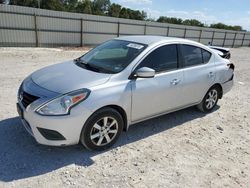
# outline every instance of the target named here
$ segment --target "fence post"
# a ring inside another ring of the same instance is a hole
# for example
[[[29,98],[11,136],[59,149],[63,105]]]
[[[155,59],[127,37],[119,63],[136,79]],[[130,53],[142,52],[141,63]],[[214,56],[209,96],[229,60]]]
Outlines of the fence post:
[[[232,47],[233,48],[235,44],[236,37],[237,33],[235,33],[234,36]]]
[[[38,37],[37,24],[37,17],[35,13],[34,16],[34,27],[35,31],[34,29],[35,33],[35,37],[36,47],[40,46],[39,45]]]
[[[166,36],[169,36],[169,31],[170,27],[168,25],[167,29]]]
[[[241,46],[245,45],[244,44],[245,37],[246,33],[244,33],[243,36]]]
[[[216,31],[213,31],[212,36],[211,45],[213,45],[214,38],[215,32]]]
[[[80,45],[82,48],[83,44],[83,20],[81,17],[80,24],[80,28],[81,26],[80,30],[81,34],[80,35]]]
[[[199,36],[199,42],[201,42],[202,30],[201,28]]]
[[[144,29],[144,35],[146,35],[146,30],[147,32],[146,28],[147,30],[147,24],[145,22]]]
[[[223,48],[225,46],[225,42],[227,34],[227,32],[225,32],[224,40],[223,41],[223,46],[222,44]]]
[[[120,22],[118,21],[117,25],[118,23],[117,33],[117,37],[121,36],[120,35]]]
[[[186,38],[186,31],[187,29],[185,27],[184,34],[184,38]]]

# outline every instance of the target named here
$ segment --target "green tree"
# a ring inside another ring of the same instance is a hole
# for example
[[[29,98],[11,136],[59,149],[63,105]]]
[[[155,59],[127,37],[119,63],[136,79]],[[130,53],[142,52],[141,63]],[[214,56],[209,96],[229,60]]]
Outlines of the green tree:
[[[137,10],[133,10],[128,8],[125,8],[123,7],[120,12],[119,17],[122,18],[130,19],[141,20],[146,20],[147,16],[146,12]]]
[[[119,16],[120,18],[124,18],[129,19],[130,17],[129,13],[127,9],[123,7],[120,12]]]
[[[76,10],[76,8],[78,4],[78,0],[63,0],[62,2],[65,10],[71,12],[75,12]]]
[[[55,10],[59,11],[63,11],[65,10],[64,6],[63,1],[59,0],[48,0],[44,1],[46,0],[41,0],[40,3],[40,7],[43,9]]]
[[[105,15],[107,14],[111,3],[110,4],[110,0],[94,0],[92,3],[92,13],[96,15]]]
[[[78,2],[78,4],[76,8],[76,12],[88,14],[92,14],[92,2],[89,0],[83,0],[85,1]]]
[[[157,20],[157,22],[167,23],[176,24],[182,24],[183,20],[180,18],[168,17],[164,16],[160,16]]]
[[[36,0],[10,0],[9,3],[11,5],[13,5],[26,6],[31,7],[38,7],[38,1]]]
[[[238,31],[243,31],[243,30],[242,26],[234,25],[236,26],[232,26],[232,29]]]
[[[113,5],[112,3],[110,7],[109,8],[108,15],[112,17],[119,17],[120,13],[122,8],[121,5],[113,3]]]
[[[241,26],[234,26],[228,25],[221,23],[217,23],[215,24],[211,24],[210,26],[211,28],[224,29],[231,30],[242,31],[243,30]]]
[[[195,26],[204,27],[204,24],[201,22],[195,19],[187,19],[183,21],[182,24],[185,25]]]

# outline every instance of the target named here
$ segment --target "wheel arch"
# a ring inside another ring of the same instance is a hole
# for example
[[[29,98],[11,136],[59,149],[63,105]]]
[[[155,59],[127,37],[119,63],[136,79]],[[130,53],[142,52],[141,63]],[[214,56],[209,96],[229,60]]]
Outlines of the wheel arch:
[[[128,127],[128,123],[127,114],[126,112],[121,106],[117,105],[107,105],[105,106],[104,106],[96,110],[91,114],[93,114],[98,111],[104,108],[111,108],[119,112],[121,115],[123,119],[124,125],[123,130],[126,131],[127,131]]]
[[[210,87],[208,91],[213,87],[217,87],[219,90],[219,99],[221,99],[223,95],[223,89],[221,84],[219,83],[218,83],[214,84],[214,85]]]

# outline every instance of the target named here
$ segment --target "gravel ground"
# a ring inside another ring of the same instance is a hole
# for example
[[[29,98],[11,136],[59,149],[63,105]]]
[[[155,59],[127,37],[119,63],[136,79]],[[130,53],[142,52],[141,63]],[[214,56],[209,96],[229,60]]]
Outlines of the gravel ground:
[[[244,48],[232,49],[232,61],[236,66],[235,85],[231,92],[226,95],[219,101],[217,109],[213,112],[206,115],[198,111],[193,107],[147,121],[131,127],[128,132],[124,132],[118,142],[112,149],[102,152],[89,152],[80,145],[65,147],[50,147],[37,144],[31,136],[24,130],[18,117],[15,106],[17,89],[22,80],[33,71],[45,66],[78,57],[83,51],[72,49],[22,48],[0,48],[0,140],[0,187],[106,187],[233,187],[249,187],[250,183],[250,57],[250,48]]]

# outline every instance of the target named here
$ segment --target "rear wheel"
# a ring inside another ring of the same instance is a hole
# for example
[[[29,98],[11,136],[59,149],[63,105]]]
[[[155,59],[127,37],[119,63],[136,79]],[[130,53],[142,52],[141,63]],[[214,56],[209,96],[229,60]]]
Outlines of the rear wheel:
[[[214,107],[215,107],[217,103],[219,98],[220,90],[218,87],[215,86],[209,89],[209,90],[206,94],[201,103],[197,106],[199,110],[201,110],[203,112],[208,112],[212,111]]]
[[[118,112],[112,108],[104,108],[100,110],[99,110],[92,115],[87,121],[84,126],[81,135],[81,142],[87,149],[94,150],[103,150],[108,148],[112,146],[116,141],[120,135],[122,131],[123,127],[124,124],[123,119],[119,112]]]

